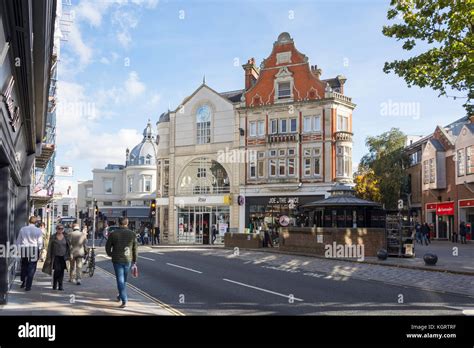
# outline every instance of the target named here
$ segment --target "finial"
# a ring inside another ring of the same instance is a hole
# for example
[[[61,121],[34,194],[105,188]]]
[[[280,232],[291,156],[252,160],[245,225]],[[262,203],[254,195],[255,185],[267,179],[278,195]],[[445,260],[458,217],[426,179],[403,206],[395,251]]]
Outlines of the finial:
[[[205,73],[203,76],[203,84],[206,84],[205,77]]]

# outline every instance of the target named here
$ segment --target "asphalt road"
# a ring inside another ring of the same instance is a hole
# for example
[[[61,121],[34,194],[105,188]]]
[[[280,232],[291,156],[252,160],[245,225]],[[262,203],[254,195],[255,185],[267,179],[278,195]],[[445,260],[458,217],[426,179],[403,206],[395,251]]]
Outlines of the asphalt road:
[[[154,249],[141,247],[139,253],[139,278],[128,277],[130,283],[157,299],[188,315],[462,315],[465,308],[473,309],[473,299],[467,296],[448,294],[395,285],[371,280],[363,280],[350,278],[338,279],[328,277],[323,273],[295,273],[274,269],[264,263],[258,264],[247,262],[237,257],[229,258],[212,256],[212,250],[173,248]],[[97,265],[113,274],[112,262],[104,256],[103,248],[99,248]],[[404,303],[399,303],[402,296]]]

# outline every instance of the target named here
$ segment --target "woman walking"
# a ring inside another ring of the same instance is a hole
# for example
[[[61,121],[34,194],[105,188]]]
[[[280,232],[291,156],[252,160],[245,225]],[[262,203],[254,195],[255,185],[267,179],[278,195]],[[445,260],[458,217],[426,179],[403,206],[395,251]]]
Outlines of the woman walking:
[[[47,257],[43,267],[43,272],[48,274],[53,275],[53,290],[58,290],[62,291],[64,290],[63,286],[64,272],[67,268],[66,261],[70,258],[69,244],[64,234],[64,226],[60,224],[56,226],[56,233],[51,239],[49,245]]]

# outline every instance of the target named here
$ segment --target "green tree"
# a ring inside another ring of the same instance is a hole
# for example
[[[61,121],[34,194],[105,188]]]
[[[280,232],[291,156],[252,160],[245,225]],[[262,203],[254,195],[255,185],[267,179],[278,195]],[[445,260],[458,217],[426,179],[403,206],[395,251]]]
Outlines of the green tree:
[[[407,180],[407,176],[405,172],[409,162],[408,156],[404,152],[406,137],[398,128],[392,128],[391,130],[380,135],[366,138],[366,145],[370,152],[362,157],[360,167],[369,170],[373,171],[373,180],[377,181],[378,190],[380,194],[380,202],[384,204],[387,209],[396,209],[398,199],[402,198],[404,193]]]
[[[469,115],[474,112],[472,101],[474,97],[474,39],[473,35],[474,23],[474,0],[392,0],[387,15],[388,20],[399,19],[401,23],[385,26],[382,31],[385,36],[405,41],[402,46],[404,50],[411,51],[416,47],[421,50],[427,50],[406,60],[396,60],[392,62],[386,62],[383,69],[385,73],[393,72],[406,80],[409,87],[416,85],[420,87],[428,86],[439,92],[439,96],[448,95],[449,89],[462,93],[458,97],[468,99],[464,105]]]

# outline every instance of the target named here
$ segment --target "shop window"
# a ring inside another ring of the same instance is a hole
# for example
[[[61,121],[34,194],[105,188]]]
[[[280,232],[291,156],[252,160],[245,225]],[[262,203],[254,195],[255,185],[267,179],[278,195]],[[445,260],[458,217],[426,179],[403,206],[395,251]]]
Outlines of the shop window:
[[[276,160],[274,159],[270,159],[269,162],[269,175],[273,177],[276,176],[277,172],[276,174]]]

